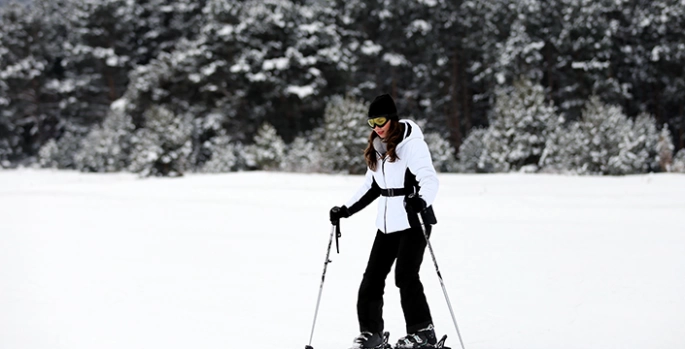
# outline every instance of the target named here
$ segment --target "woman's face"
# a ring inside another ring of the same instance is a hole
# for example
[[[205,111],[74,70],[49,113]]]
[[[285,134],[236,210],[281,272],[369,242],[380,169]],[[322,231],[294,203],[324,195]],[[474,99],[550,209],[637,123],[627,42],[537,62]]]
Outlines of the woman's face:
[[[390,120],[384,124],[382,127],[376,125],[373,129],[378,135],[379,137],[384,138],[386,138],[385,137],[389,131],[389,130],[391,122]]]

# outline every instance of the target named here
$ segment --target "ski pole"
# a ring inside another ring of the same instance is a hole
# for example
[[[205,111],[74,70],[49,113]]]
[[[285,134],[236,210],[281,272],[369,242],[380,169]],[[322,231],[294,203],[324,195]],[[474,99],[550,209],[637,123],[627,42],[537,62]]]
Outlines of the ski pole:
[[[439,279],[445,299],[447,304],[455,327],[460,343],[462,349],[465,349],[461,335],[459,330],[454,312],[442,277],[437,262],[433,249],[428,236],[426,226],[424,225],[424,221],[422,213],[420,213],[417,215],[425,238]]]
[[[332,225],[330,237],[328,244],[326,256],[324,264],[324,267],[321,279],[321,282],[318,295],[312,328],[309,341],[309,344],[305,346],[305,349],[314,349],[311,345],[313,337],[316,322],[320,303],[321,299],[324,282],[328,264],[332,262],[329,258],[332,245],[333,237],[334,235],[338,236],[336,233],[336,225]],[[336,240],[337,243],[337,237]]]

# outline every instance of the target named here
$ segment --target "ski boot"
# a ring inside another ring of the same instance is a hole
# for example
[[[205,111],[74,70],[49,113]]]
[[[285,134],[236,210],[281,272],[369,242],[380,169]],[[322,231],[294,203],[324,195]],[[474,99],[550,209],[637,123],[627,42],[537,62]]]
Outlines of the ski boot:
[[[436,348],[437,341],[433,325],[429,325],[429,326],[414,333],[409,334],[399,339],[396,345],[395,344],[395,349],[407,349],[430,348]]]
[[[389,332],[384,332],[383,334],[367,332],[363,332],[353,340],[353,344],[349,349],[390,349],[388,342]]]

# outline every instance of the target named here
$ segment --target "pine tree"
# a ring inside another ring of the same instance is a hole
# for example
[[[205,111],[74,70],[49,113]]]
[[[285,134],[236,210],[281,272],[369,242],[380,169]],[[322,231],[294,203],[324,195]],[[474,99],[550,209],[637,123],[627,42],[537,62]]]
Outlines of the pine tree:
[[[81,150],[81,143],[88,133],[89,129],[71,122],[64,123],[62,134],[57,137],[52,139],[47,142],[39,149],[38,156],[38,163],[43,167],[66,169],[73,169],[77,168],[77,163],[76,154]]]
[[[551,130],[551,123],[556,120],[555,108],[545,101],[545,95],[542,87],[524,79],[516,82],[511,92],[502,89],[498,94],[493,121],[484,138],[485,148],[480,160],[482,169],[490,169],[494,172],[523,171],[536,171],[548,136]]]
[[[202,166],[201,172],[210,173],[221,173],[235,171],[237,168],[239,158],[237,154],[237,148],[229,136],[222,134],[206,141],[203,146],[211,154],[209,160],[205,162]]]
[[[135,63],[132,53],[136,50],[147,50],[147,47],[133,46],[137,20],[136,15],[137,5],[133,2],[122,0],[85,0],[74,2],[67,18],[69,25],[68,37],[62,47],[65,57],[62,63],[65,80],[62,84],[69,84],[71,88],[65,89],[62,98],[62,116],[89,127],[100,124],[109,112],[110,104],[122,96],[128,82],[127,74]]]
[[[500,58],[494,66],[500,83],[511,81],[522,75],[534,81],[540,81],[561,112],[570,120],[577,120],[584,102],[592,93],[599,96],[605,101],[618,102],[624,97],[621,84],[612,73],[612,60],[614,53],[614,37],[618,24],[610,18],[620,5],[612,0],[522,0],[509,2],[517,15],[510,29],[510,36],[499,45]]]
[[[670,172],[673,159],[674,145],[672,141],[672,136],[667,124],[664,124],[660,132],[658,137],[657,150],[657,161],[659,165],[659,169],[664,172]]]
[[[621,6],[616,15],[620,24],[614,56],[618,63],[613,70],[624,87],[627,95],[623,102],[628,114],[634,115],[645,110],[654,115],[659,124],[670,123],[673,131],[678,130],[681,137],[685,128],[685,70],[682,63],[685,59],[685,51],[682,47],[685,23],[685,7],[680,1],[666,1],[632,0],[629,6]],[[685,138],[676,136],[677,148],[685,145]]]
[[[447,139],[436,132],[429,132],[423,135],[430,151],[434,167],[439,172],[454,172],[457,167],[457,161],[454,149]]]
[[[685,173],[685,148],[679,150],[673,158],[673,161],[671,169],[672,172],[681,173]]]
[[[283,164],[284,164],[283,169],[289,172],[298,172],[303,173],[320,172],[324,171],[321,165],[322,160],[322,156],[316,147],[315,143],[310,140],[313,136],[298,136],[289,146]]]
[[[58,168],[59,165],[57,160],[59,156],[59,150],[56,139],[50,139],[39,149],[38,154],[38,164],[43,168]]]
[[[625,118],[625,125],[618,125],[619,129],[615,130],[619,135],[620,140],[617,149],[618,153],[610,155],[608,159],[606,174],[617,175],[640,173],[642,168],[647,166],[646,164],[647,152],[640,148],[640,143],[637,136],[634,131],[634,123],[631,119]]]
[[[63,87],[60,83],[62,53],[59,46],[64,40],[65,27],[62,15],[65,11],[62,7],[63,1],[36,0],[32,6],[12,4],[0,8],[0,163],[29,161],[48,140],[65,133],[66,122],[60,119],[60,94]]]
[[[619,175],[641,173],[659,170],[659,138],[653,117],[647,114],[641,114],[634,122],[626,117],[619,107],[611,106],[603,103],[597,97],[593,97],[587,104],[582,120],[573,122],[569,125],[557,127],[550,135],[540,162],[545,172],[588,174],[602,174]]]
[[[124,95],[129,84],[129,73],[140,66],[148,64],[162,53],[172,51],[177,43],[184,39],[194,37],[199,29],[197,25],[201,17],[201,9],[206,0],[189,1],[185,0],[153,0],[139,1],[117,0],[85,0],[76,2],[67,17],[71,28],[68,39],[64,44],[63,50],[67,57],[63,63],[66,77],[73,87],[65,94],[63,112],[67,117],[80,119],[83,123],[98,124],[108,112],[110,104]],[[134,119],[134,123],[139,127],[142,111],[149,109],[149,105],[142,105],[137,112],[129,110]],[[164,90],[161,83],[153,87],[158,93]],[[141,102],[128,97],[133,107]],[[175,113],[184,113],[188,110],[173,108]]]
[[[216,152],[222,152],[221,145],[229,146],[233,149],[232,138],[228,136],[224,127],[227,117],[222,113],[218,111],[208,114],[203,117],[197,117],[192,120],[193,126],[192,139],[193,149],[190,162],[193,171],[204,171],[205,164],[213,158]],[[214,172],[227,172],[224,170],[219,170],[220,166]],[[220,141],[214,138],[222,138]]]
[[[620,107],[608,105],[604,103],[597,97],[593,96],[587,103],[583,112],[582,118],[578,123],[579,130],[582,132],[583,141],[581,143],[587,148],[584,161],[582,161],[582,168],[581,172],[591,174],[622,174],[624,170],[621,169],[621,162],[616,157],[620,155],[621,143],[625,140],[632,128],[632,124],[628,118],[624,115]],[[615,158],[610,165],[611,158]],[[577,167],[581,163],[576,163]]]
[[[277,170],[281,168],[286,149],[286,145],[282,138],[278,134],[275,128],[268,123],[263,123],[255,136],[253,145],[247,149],[252,156],[258,169],[263,170]]]
[[[144,113],[145,126],[136,131],[132,139],[132,150],[129,169],[143,176],[181,176],[190,166],[189,162],[192,149],[192,120],[187,116],[178,116],[166,108],[161,106],[152,108]]]
[[[0,112],[0,168],[8,168],[12,166],[11,160],[16,157],[14,155],[18,145],[20,137],[16,131],[14,125],[9,116],[9,113]],[[0,107],[3,108],[9,104],[9,99],[2,97],[7,95],[7,86],[0,79]]]
[[[93,172],[116,172],[124,170],[128,168],[131,148],[131,140],[134,129],[132,119],[125,111],[124,104],[126,100],[119,100],[113,104],[110,112],[101,125],[97,126],[91,130],[87,137],[82,141],[80,150],[75,155],[76,168],[82,171]]]
[[[645,113],[641,113],[635,119],[633,123],[633,128],[631,134],[633,138],[632,143],[631,152],[635,154],[635,159],[632,161],[630,173],[638,173],[657,172],[660,170],[657,147],[659,140],[659,132],[657,129],[656,120],[652,115]],[[623,146],[621,151],[626,152]]]
[[[480,172],[479,162],[484,148],[484,137],[488,131],[484,128],[473,128],[470,132],[461,145],[459,149],[458,156],[457,172],[466,173],[476,173]]]
[[[317,147],[323,157],[323,162],[322,166],[325,172],[357,174],[364,173],[366,167],[363,154],[367,144],[369,129],[365,123],[368,104],[361,102],[350,96],[344,98],[340,96],[334,96],[328,103],[325,110],[323,128],[320,138],[316,139]]]
[[[557,121],[557,125],[548,137],[542,156],[539,163],[542,172],[551,173],[585,174],[587,171],[586,155],[589,151],[588,146],[589,141],[585,136],[578,122],[572,122],[566,126],[564,123],[565,119],[561,118]]]
[[[164,5],[171,11],[167,14],[171,19],[167,34],[171,40],[167,42],[158,42],[159,48],[147,63],[136,66],[130,73],[131,80],[124,96],[131,101],[128,112],[134,117],[134,122],[138,127],[142,122],[142,113],[154,105],[165,105],[178,114],[192,114],[203,125],[205,119],[221,115],[221,128],[226,130],[233,141],[248,141],[254,134],[256,127],[246,128],[241,119],[248,119],[259,111],[250,109],[245,97],[242,80],[230,78],[228,71],[231,66],[231,61],[239,52],[239,41],[233,29],[240,23],[236,15],[237,1],[221,1],[215,0],[195,2],[183,0]],[[198,153],[202,148],[203,143],[215,135],[217,130],[204,128],[207,134],[196,133],[193,152],[197,163],[193,166],[201,166],[206,161],[205,154]],[[206,2],[206,6],[196,8]]]

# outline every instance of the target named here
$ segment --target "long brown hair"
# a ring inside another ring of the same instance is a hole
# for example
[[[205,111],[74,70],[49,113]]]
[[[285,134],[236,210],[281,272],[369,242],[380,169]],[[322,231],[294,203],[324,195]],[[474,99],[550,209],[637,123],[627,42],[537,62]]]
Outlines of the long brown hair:
[[[387,143],[387,151],[386,155],[392,163],[398,158],[396,152],[396,147],[402,140],[403,134],[401,125],[399,121],[391,119],[387,137],[383,140]],[[367,147],[364,152],[364,156],[368,167],[373,171],[376,171],[377,161],[377,153],[373,143],[375,138],[379,137],[373,129],[369,135]]]

